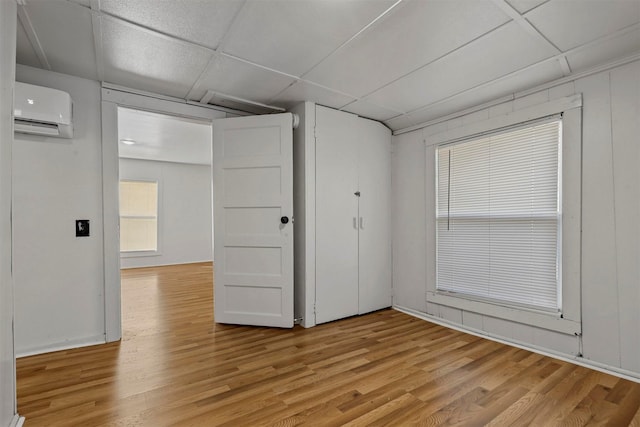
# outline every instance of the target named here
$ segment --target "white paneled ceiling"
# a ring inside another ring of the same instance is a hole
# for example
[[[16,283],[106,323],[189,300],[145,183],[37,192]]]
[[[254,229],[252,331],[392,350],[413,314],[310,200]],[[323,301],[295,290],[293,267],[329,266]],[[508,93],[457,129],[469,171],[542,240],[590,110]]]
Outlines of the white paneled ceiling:
[[[311,101],[384,122],[394,130],[431,120],[615,60],[640,58],[640,0],[56,0],[20,0],[17,52],[18,63],[192,101],[237,106],[247,105],[246,111],[269,111],[269,107],[289,108],[300,101]]]
[[[211,124],[199,122],[183,118],[125,108],[118,108],[119,157],[126,158],[196,164],[211,165]]]

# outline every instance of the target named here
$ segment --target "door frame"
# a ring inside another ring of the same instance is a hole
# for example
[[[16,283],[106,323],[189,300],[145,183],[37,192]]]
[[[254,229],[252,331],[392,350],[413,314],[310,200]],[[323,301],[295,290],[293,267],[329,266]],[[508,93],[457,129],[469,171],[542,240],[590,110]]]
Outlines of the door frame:
[[[200,120],[212,124],[214,119],[250,115],[250,114],[222,107],[200,105],[179,99],[141,92],[103,84],[101,92],[102,140],[102,166],[103,248],[104,308],[105,342],[119,341],[122,336],[119,231],[119,166],[117,108],[123,107]]]

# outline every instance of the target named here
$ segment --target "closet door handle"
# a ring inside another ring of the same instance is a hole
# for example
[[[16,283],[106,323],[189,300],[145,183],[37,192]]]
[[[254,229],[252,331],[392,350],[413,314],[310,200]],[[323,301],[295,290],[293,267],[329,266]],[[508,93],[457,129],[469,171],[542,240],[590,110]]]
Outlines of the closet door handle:
[[[364,230],[362,229],[364,229],[363,222],[363,217],[360,217],[359,219],[360,229]]]
[[[358,228],[357,222],[357,218],[355,217],[353,217],[353,228],[357,230]]]

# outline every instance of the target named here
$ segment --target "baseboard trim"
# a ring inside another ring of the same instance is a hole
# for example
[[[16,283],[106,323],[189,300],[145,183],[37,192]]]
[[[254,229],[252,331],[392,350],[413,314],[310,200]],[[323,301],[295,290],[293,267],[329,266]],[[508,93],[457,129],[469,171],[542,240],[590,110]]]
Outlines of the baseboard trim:
[[[24,423],[25,419],[24,417],[21,417],[17,414],[15,414],[8,427],[22,427]]]
[[[175,266],[182,265],[196,265],[200,264],[203,265],[212,264],[214,260],[204,260],[202,261],[189,261],[181,262],[163,263],[150,265],[130,266],[125,267],[121,267],[121,270],[138,269],[148,268],[161,267]],[[134,258],[132,257],[127,259]]]
[[[414,317],[465,333],[487,339],[507,345],[531,351],[543,355],[615,376],[635,382],[640,384],[640,374],[630,371],[582,358],[577,356],[569,355],[519,341],[507,339],[478,329],[470,328],[412,309],[400,306],[394,305],[393,309],[404,313]]]
[[[25,357],[47,353],[72,349],[96,345],[105,344],[106,342],[104,335],[98,336],[66,341],[62,343],[57,343],[42,347],[33,348],[25,350],[16,350],[16,358],[20,358]]]

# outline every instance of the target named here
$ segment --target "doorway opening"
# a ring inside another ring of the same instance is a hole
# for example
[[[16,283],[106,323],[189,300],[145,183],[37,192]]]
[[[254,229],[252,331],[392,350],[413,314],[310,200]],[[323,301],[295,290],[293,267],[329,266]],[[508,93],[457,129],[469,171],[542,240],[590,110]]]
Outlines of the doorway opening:
[[[213,253],[212,172],[212,122],[118,106],[117,110],[119,186],[119,213],[122,327],[123,339],[151,332],[163,323],[162,306],[164,293],[176,291],[170,287],[184,285],[180,279],[168,283],[160,278],[167,276],[158,273],[173,266],[186,277],[189,272],[212,268]],[[144,322],[139,322],[141,306],[145,307]]]

